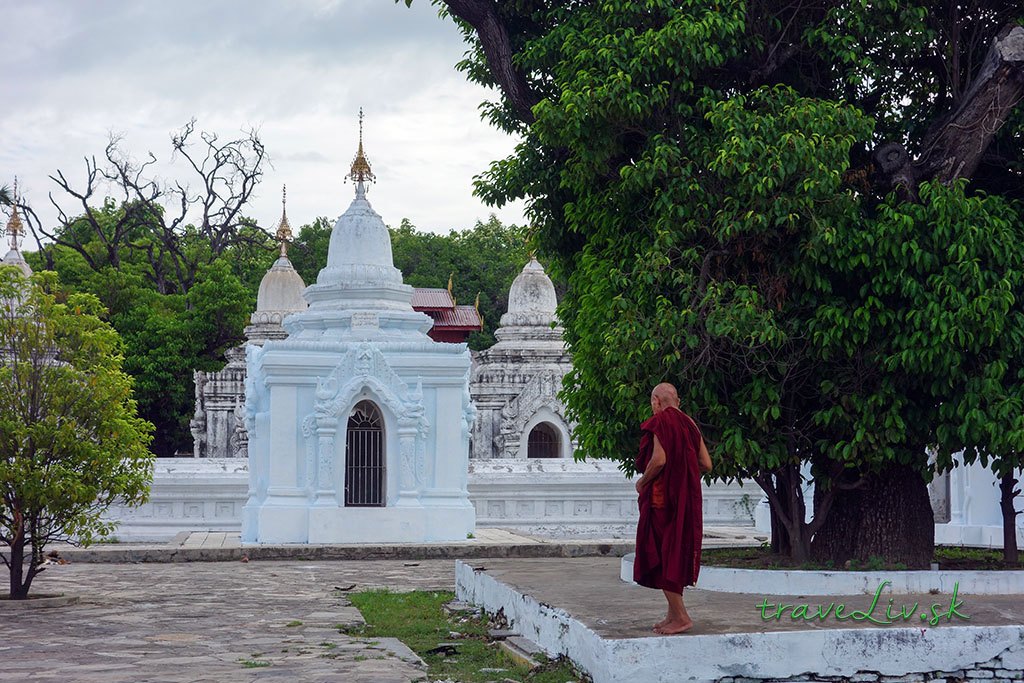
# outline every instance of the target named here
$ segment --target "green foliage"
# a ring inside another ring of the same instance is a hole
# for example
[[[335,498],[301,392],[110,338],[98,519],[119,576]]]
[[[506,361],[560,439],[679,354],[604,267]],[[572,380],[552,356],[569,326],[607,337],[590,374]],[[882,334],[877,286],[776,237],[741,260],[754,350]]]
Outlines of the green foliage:
[[[559,309],[575,364],[563,392],[583,457],[617,457],[631,470],[638,424],[646,416],[648,391],[659,381],[673,381],[712,445],[716,478],[756,477],[763,487],[810,461],[820,491],[830,491],[898,463],[926,471],[928,445],[946,467],[951,452],[993,453],[1021,467],[1024,330],[1018,303],[1024,299],[1020,169],[1024,167],[1023,118],[1017,109],[991,143],[1004,163],[982,165],[969,186],[920,185],[919,203],[903,203],[873,182],[868,150],[889,139],[919,154],[928,130],[963,98],[995,33],[1020,13],[1011,2],[982,2],[971,16],[953,16],[922,2],[802,4],[655,0],[648,2],[497,4],[494,15],[509,36],[514,67],[537,103],[526,113],[504,85],[499,102],[483,105],[486,119],[523,140],[509,158],[496,162],[477,180],[477,194],[495,204],[525,197],[540,250],[568,284]],[[482,85],[500,86],[471,25],[459,23],[471,47],[460,68]],[[799,503],[773,501],[774,510],[804,519]]]
[[[104,314],[123,339],[125,355],[124,369],[133,377],[140,415],[155,425],[156,433],[151,447],[160,457],[193,450],[188,425],[194,405],[193,369],[216,370],[223,366],[224,350],[243,341],[243,330],[255,305],[257,286],[273,257],[269,246],[265,248],[254,238],[252,242],[229,249],[226,254],[200,267],[187,293],[162,293],[155,282],[152,265],[142,252],[123,252],[118,265],[89,265],[81,254],[67,247],[52,246],[47,253],[64,284],[70,289],[95,295],[107,310]],[[30,263],[42,266],[40,254],[28,254]],[[109,204],[99,215],[117,211]],[[85,242],[87,248],[94,249],[93,242]],[[193,248],[204,248],[197,242]]]
[[[0,539],[10,547],[11,597],[25,598],[35,575],[40,571],[45,545],[59,540],[88,544],[108,535],[114,525],[100,520],[101,513],[115,500],[130,505],[145,502],[152,473],[152,458],[147,449],[152,426],[137,416],[131,379],[122,369],[121,343],[115,330],[100,318],[105,311],[96,296],[82,293],[65,294],[57,289],[54,273],[41,273],[30,283],[12,268],[0,268],[0,417]],[[32,547],[28,571],[22,576],[22,554],[28,546]]]
[[[445,591],[396,593],[386,590],[350,594],[350,599],[363,615],[367,626],[356,630],[345,630],[350,634],[367,638],[382,637],[397,637],[421,657],[427,665],[431,680],[454,680],[470,682],[494,680],[494,674],[480,669],[505,669],[504,675],[512,679],[534,683],[563,683],[582,679],[567,661],[546,662],[534,671],[511,661],[491,644],[488,637],[488,622],[483,619],[465,616],[458,618],[447,615],[442,606],[454,599],[453,593]],[[442,642],[456,642],[457,655],[451,656],[427,652]],[[453,641],[450,635],[455,630],[462,635]]]
[[[507,297],[510,286],[529,259],[525,229],[514,225],[505,226],[493,215],[486,223],[478,221],[472,229],[450,232],[446,235],[419,232],[406,220],[399,228],[391,230],[392,247],[395,265],[403,272],[404,282],[415,287],[446,287],[450,275],[453,283],[452,292],[458,305],[473,305],[479,293],[480,312],[484,323],[483,331],[470,336],[468,343],[471,349],[477,350],[489,347],[495,342],[493,334],[507,308]]]

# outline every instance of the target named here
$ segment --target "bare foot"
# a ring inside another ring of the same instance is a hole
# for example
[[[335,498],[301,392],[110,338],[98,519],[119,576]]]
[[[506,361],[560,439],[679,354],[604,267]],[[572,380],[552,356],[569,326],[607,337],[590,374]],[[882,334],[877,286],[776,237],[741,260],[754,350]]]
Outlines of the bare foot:
[[[672,635],[684,633],[690,630],[693,626],[692,620],[687,622],[671,620],[666,623],[661,624],[654,629],[656,633],[663,635]]]
[[[656,631],[667,624],[672,621],[672,617],[670,615],[666,615],[666,617],[652,626],[652,629]]]

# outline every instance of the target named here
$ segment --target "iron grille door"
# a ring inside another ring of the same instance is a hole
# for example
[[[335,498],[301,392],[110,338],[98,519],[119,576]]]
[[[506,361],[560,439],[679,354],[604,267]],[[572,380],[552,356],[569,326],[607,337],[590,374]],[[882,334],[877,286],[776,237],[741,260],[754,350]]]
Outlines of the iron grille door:
[[[555,429],[550,425],[546,423],[540,423],[532,429],[528,438],[528,447],[527,454],[528,458],[558,458],[560,455],[560,443],[559,436]]]
[[[385,486],[385,460],[383,423],[380,412],[371,401],[361,401],[355,407],[348,421],[346,443],[345,490],[345,506],[362,507],[384,506],[386,497]]]

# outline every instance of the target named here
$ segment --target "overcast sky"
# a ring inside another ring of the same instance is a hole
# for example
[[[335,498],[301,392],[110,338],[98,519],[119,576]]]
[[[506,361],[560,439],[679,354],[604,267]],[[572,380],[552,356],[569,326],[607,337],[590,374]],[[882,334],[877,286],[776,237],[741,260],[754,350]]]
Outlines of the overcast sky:
[[[417,0],[411,9],[388,0],[177,0],[170,2],[117,0],[0,0],[0,185],[10,185],[16,175],[23,195],[44,219],[54,220],[47,193],[58,190],[48,177],[60,168],[74,185],[84,184],[86,155],[101,155],[111,132],[124,136],[124,147],[139,159],[151,151],[162,161],[157,172],[167,178],[183,172],[182,163],[172,163],[169,135],[194,117],[198,128],[228,138],[251,126],[258,129],[272,162],[247,213],[272,228],[280,215],[281,185],[288,184],[288,216],[294,229],[322,215],[335,219],[350,203],[354,186],[343,182],[357,147],[359,106],[366,111],[364,146],[378,180],[368,198],[389,225],[408,217],[419,229],[437,231],[468,228],[494,211],[505,222],[524,223],[522,204],[494,210],[472,196],[472,177],[513,151],[515,140],[489,127],[479,119],[478,104],[494,95],[469,83],[453,68],[466,49],[452,21],[439,19],[429,0]]]

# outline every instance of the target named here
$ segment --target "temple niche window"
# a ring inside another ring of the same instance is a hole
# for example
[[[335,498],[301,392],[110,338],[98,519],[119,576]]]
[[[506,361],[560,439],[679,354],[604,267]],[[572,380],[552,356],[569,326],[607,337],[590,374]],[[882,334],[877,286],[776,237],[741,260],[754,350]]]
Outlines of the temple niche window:
[[[363,400],[357,404],[348,420],[347,427],[345,465],[345,506],[350,507],[384,507],[386,493],[385,480],[385,454],[383,420],[379,409],[370,401]]]
[[[531,431],[528,438],[527,453],[527,458],[556,458],[560,457],[561,446],[560,439],[558,432],[551,424],[542,422],[536,425]]]

